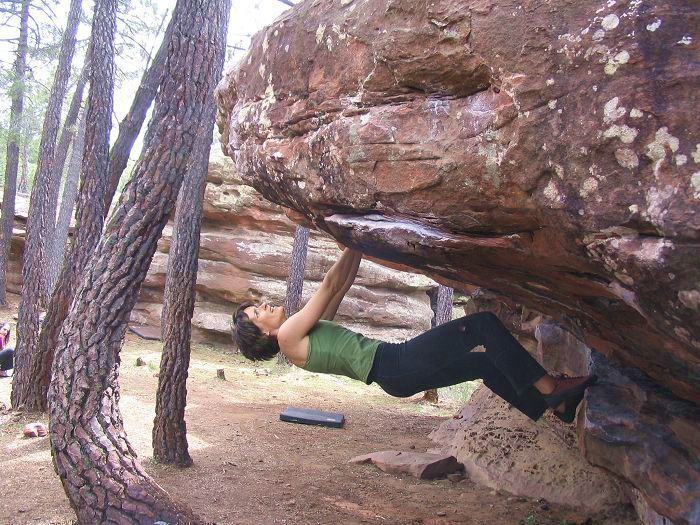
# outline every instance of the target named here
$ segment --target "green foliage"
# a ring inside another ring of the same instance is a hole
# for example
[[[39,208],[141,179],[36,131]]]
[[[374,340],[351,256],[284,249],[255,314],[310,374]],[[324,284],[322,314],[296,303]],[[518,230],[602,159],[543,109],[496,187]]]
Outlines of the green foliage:
[[[440,399],[447,399],[452,400],[461,404],[466,404],[474,392],[482,382],[480,381],[470,381],[447,387],[438,389],[438,394]]]
[[[540,525],[540,523],[535,513],[529,513],[524,519],[520,520],[520,525]]]

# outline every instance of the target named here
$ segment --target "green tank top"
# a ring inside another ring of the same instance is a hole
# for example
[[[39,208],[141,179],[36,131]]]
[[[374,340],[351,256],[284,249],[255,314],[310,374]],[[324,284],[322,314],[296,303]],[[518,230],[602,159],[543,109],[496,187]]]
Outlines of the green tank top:
[[[329,321],[321,320],[314,327],[309,334],[309,344],[307,362],[301,367],[307,371],[343,375],[366,383],[371,369],[377,349],[381,341],[368,338]]]

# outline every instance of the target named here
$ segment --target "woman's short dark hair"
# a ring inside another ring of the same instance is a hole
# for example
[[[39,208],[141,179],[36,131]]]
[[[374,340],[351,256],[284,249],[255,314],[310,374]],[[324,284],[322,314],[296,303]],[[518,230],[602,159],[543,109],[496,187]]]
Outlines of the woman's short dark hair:
[[[266,336],[253,322],[245,312],[245,309],[251,306],[256,306],[251,302],[243,302],[237,309],[233,317],[233,321],[232,334],[235,342],[243,355],[248,359],[255,361],[268,360],[274,357],[280,350],[276,336]]]

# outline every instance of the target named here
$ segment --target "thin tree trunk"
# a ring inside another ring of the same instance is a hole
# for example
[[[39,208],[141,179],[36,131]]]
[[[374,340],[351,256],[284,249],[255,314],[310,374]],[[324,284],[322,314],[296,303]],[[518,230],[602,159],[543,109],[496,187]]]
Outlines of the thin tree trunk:
[[[64,263],[68,240],[71,219],[78,195],[78,189],[79,185],[86,130],[86,112],[83,113],[78,123],[78,127],[74,141],[66,179],[63,190],[62,199],[54,234],[52,253],[55,255],[49,260],[52,265],[50,277],[55,286],[61,269]],[[50,372],[50,363],[45,369]],[[42,348],[40,343],[38,351]]]
[[[29,11],[30,0],[23,0],[21,8],[20,23],[20,32],[16,57],[13,69],[14,80],[11,92],[10,124],[7,145],[4,189],[3,193],[2,214],[0,221],[0,305],[6,305],[6,299],[7,270],[9,259],[12,233],[14,222],[16,189],[18,169],[20,157],[19,147],[21,138],[25,85]]]
[[[76,140],[76,124],[83,97],[84,88],[87,81],[88,70],[86,65],[80,76],[63,126],[54,164],[55,175],[59,181],[63,174],[65,162],[70,144]],[[51,229],[51,233],[48,237],[45,263],[46,267],[47,291],[47,303],[54,289],[65,253],[65,243],[67,235],[67,227],[64,235],[58,232],[58,217],[55,224]],[[72,212],[77,192],[77,183],[75,184],[76,190],[69,198],[69,214]],[[66,200],[65,190],[69,185],[67,177],[64,187],[64,192],[60,209],[61,213],[67,205]],[[75,181],[79,179],[80,167],[78,163]]]
[[[175,8],[176,18],[162,85],[157,96],[153,119],[146,135],[145,149],[125,190],[83,278],[63,327],[54,365],[49,397],[51,446],[55,466],[81,524],[112,522],[152,524],[158,520],[173,524],[200,522],[186,506],[177,504],[150,477],[136,460],[136,455],[126,438],[119,406],[119,354],[129,317],[157,246],[157,242],[172,210],[185,174],[191,168],[193,147],[216,83],[213,71],[225,47],[226,27],[230,5],[229,0],[179,0]]]
[[[452,307],[454,292],[452,288],[441,285],[438,288],[433,294],[429,294],[431,301],[431,305],[434,315],[431,321],[431,328],[443,324],[452,320]],[[424,392],[423,399],[431,403],[438,403],[439,399],[438,389],[430,389]]]
[[[453,288],[441,285],[439,285],[437,296],[435,315],[435,326],[437,326],[448,322],[452,320],[452,306],[454,294]]]
[[[154,457],[157,461],[191,467],[193,462],[188,452],[185,415],[186,400],[186,383],[190,358],[191,324],[195,301],[200,232],[203,202],[215,114],[215,106],[212,99],[200,133],[201,140],[194,154],[194,164],[186,176],[180,191],[176,208],[175,221],[168,259],[168,267],[164,291],[164,302],[161,321],[163,345],[156,402],[156,412],[152,437]],[[222,74],[223,59],[214,72],[217,78]]]
[[[140,84],[136,92],[129,111],[119,125],[119,133],[110,153],[110,172],[105,200],[107,210],[111,204],[122,174],[127,165],[132,147],[141,129],[149,108],[156,95],[163,73],[173,24],[173,18],[171,18],[159,49],[150,65],[144,73]]]
[[[59,182],[62,178],[69,149],[76,133],[76,125],[83,99],[83,92],[88,79],[88,65],[85,65],[79,76],[71,101],[70,105],[63,124],[57,146],[53,165],[54,175]]]
[[[43,127],[38,164],[30,201],[27,223],[22,275],[22,297],[19,310],[17,335],[18,341],[14,357],[14,369],[11,398],[12,406],[18,409],[24,405],[28,390],[27,386],[31,384],[30,365],[31,354],[35,351],[39,334],[39,308],[41,301],[45,298],[46,276],[44,264],[45,245],[47,241],[46,230],[51,216],[51,230],[55,220],[56,200],[49,194],[54,191],[52,177],[56,140],[61,113],[61,107],[65,96],[76,39],[76,34],[81,11],[81,0],[71,0],[67,26],[63,36],[56,74],[49,100]]]
[[[284,306],[284,311],[288,318],[299,310],[301,303],[307,254],[309,235],[309,229],[302,226],[298,226],[295,231],[292,254],[290,262]],[[290,362],[281,352],[278,356],[278,363],[290,364]]]
[[[19,182],[17,186],[17,193],[21,193],[26,194],[28,191],[28,185],[29,163],[30,144],[31,140],[28,136],[22,137],[21,172],[21,176]]]

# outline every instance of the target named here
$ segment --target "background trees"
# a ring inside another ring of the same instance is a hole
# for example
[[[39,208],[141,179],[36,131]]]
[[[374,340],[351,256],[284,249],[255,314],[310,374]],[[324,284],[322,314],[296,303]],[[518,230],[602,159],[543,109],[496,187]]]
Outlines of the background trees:
[[[64,326],[54,362],[54,375],[49,394],[52,451],[57,470],[81,524],[107,520],[144,522],[193,523],[197,521],[187,508],[174,502],[152,480],[138,463],[125,435],[118,403],[119,353],[130,313],[156,248],[157,241],[173,207],[185,174],[192,166],[194,146],[217,80],[213,72],[224,53],[226,28],[230,6],[228,0],[178,0],[174,15],[172,43],[169,47],[163,79],[155,104],[154,115],[146,134],[144,152],[111,217],[103,237],[79,287]]]
[[[5,181],[3,194],[2,215],[0,223],[0,304],[6,304],[6,279],[7,263],[9,258],[11,238],[14,219],[16,186],[20,155],[20,142],[24,104],[28,36],[29,12],[30,0],[23,0],[21,6],[19,37],[16,56],[12,72],[12,83],[10,89],[11,106],[10,115],[10,124],[7,136],[7,149],[5,171]]]

